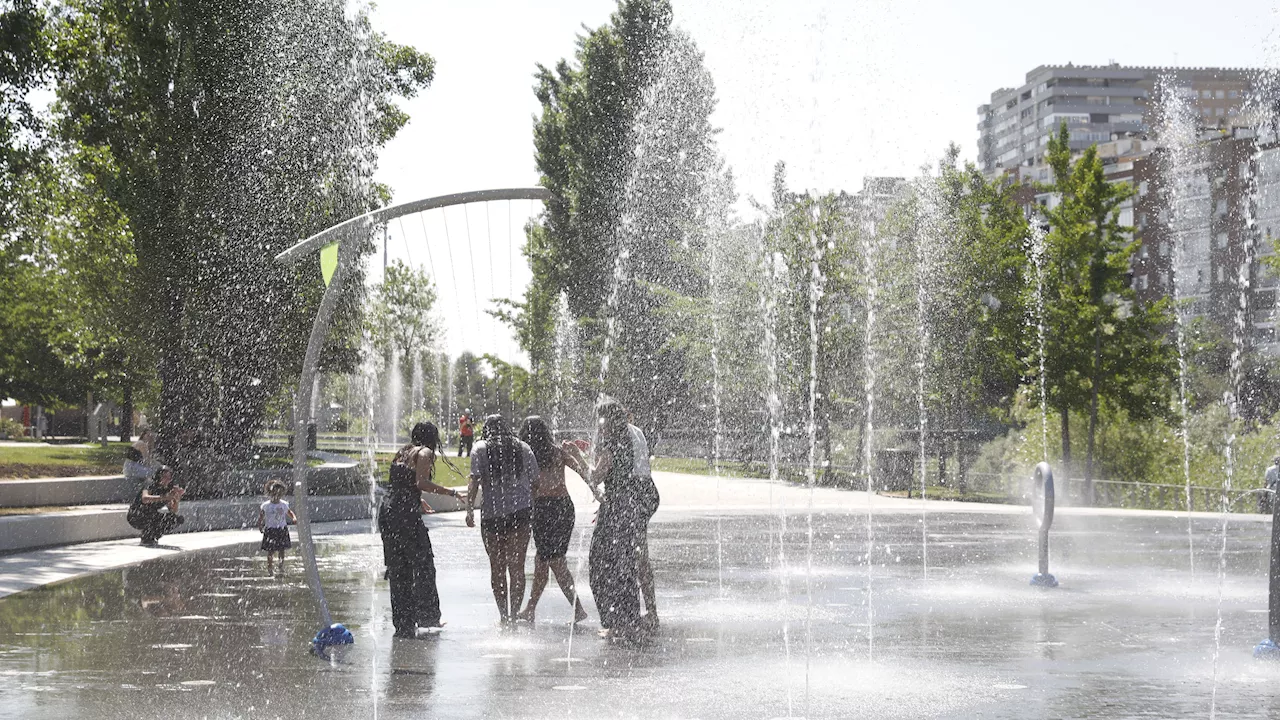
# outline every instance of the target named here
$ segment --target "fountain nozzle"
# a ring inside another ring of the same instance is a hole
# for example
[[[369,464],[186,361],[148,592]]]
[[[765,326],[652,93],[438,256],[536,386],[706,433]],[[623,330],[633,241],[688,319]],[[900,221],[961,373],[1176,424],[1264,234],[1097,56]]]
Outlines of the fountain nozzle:
[[[1048,462],[1040,462],[1036,467],[1033,475],[1032,508],[1039,527],[1038,537],[1039,541],[1039,570],[1030,581],[1031,586],[1051,588],[1058,586],[1058,581],[1048,570],[1049,544],[1048,533],[1053,521],[1055,498],[1053,472]]]

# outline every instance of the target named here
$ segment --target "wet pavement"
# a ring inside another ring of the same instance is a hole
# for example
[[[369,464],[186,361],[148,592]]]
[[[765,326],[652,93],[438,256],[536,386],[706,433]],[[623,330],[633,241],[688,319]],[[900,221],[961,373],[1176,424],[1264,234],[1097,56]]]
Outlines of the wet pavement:
[[[1280,716],[1280,667],[1253,661],[1250,650],[1265,634],[1268,523],[1233,522],[1227,531],[1225,574],[1219,582],[1220,522],[1202,517],[1193,524],[1194,558],[1189,554],[1186,518],[1061,514],[1055,523],[1052,569],[1063,585],[1054,591],[1028,587],[1036,556],[1029,513],[929,512],[926,569],[920,510],[880,510],[874,515],[869,566],[866,510],[823,511],[812,516],[812,554],[806,514],[724,508],[661,511],[651,527],[651,551],[657,574],[661,630],[643,647],[613,647],[597,638],[594,618],[571,633],[568,604],[552,583],[533,627],[499,628],[478,531],[465,528],[457,515],[430,517],[447,630],[421,640],[393,640],[379,543],[365,532],[324,537],[318,549],[334,615],[353,629],[357,644],[330,665],[305,653],[313,628],[308,594],[296,561],[283,579],[270,578],[251,545],[188,553],[15,594],[0,601],[0,717],[219,718],[249,717],[454,718],[771,718],[775,717],[964,718],[1160,717],[1207,716],[1264,718]],[[581,514],[569,560],[585,594],[589,515]],[[1214,657],[1220,606],[1222,650]]]

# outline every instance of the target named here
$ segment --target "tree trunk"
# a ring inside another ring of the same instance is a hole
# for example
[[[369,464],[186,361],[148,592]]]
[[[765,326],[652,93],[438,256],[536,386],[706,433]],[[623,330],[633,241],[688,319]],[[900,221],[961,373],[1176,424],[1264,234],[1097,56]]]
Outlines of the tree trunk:
[[[955,393],[956,438],[957,484],[959,492],[963,495],[967,490],[967,475],[965,465],[965,452],[964,443],[966,418],[964,413],[963,386],[957,386]]]
[[[1061,425],[1062,453],[1062,466],[1061,470],[1064,481],[1069,477],[1071,462],[1071,449],[1069,415],[1069,410],[1065,405],[1060,409]]]
[[[130,442],[133,434],[133,421],[134,405],[133,398],[132,377],[126,376],[122,388],[122,397],[120,431],[120,437],[122,442]]]
[[[1088,432],[1086,465],[1084,489],[1086,503],[1092,505],[1094,501],[1093,486],[1093,468],[1099,399],[1098,377],[1100,366],[1101,332],[1095,332],[1094,367],[1093,377],[1091,381],[1091,392],[1090,415]]]

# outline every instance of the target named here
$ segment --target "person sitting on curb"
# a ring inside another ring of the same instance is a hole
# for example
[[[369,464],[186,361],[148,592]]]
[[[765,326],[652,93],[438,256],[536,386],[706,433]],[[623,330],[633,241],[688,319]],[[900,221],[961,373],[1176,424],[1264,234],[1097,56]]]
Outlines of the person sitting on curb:
[[[184,522],[183,516],[178,513],[179,502],[185,492],[183,488],[173,485],[172,470],[166,466],[161,466],[156,472],[154,481],[140,491],[128,511],[126,518],[129,524],[142,532],[141,544],[145,546],[155,546],[161,536],[169,533]],[[160,512],[167,507],[168,513]]]

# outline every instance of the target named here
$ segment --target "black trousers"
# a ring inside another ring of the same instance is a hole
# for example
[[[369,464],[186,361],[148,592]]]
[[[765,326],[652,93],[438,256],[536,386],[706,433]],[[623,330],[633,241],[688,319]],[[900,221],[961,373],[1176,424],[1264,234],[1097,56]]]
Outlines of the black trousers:
[[[464,453],[464,448],[468,458],[471,454],[474,440],[474,435],[461,435],[459,439],[458,453],[457,457],[462,457]]]
[[[384,547],[384,556],[390,588],[393,624],[398,635],[412,636],[418,627],[434,627],[440,624],[441,614],[433,552],[428,531],[418,514],[404,517],[380,517],[379,527]]]
[[[156,541],[162,536],[171,532],[185,520],[182,516],[169,513],[156,512],[137,515],[130,524],[141,531],[141,539],[145,541]]]
[[[642,503],[630,493],[614,493],[606,495],[605,501],[600,507],[589,553],[589,583],[596,603],[601,625],[623,636],[633,633],[639,625],[641,605],[638,582],[638,550],[646,517]]]

